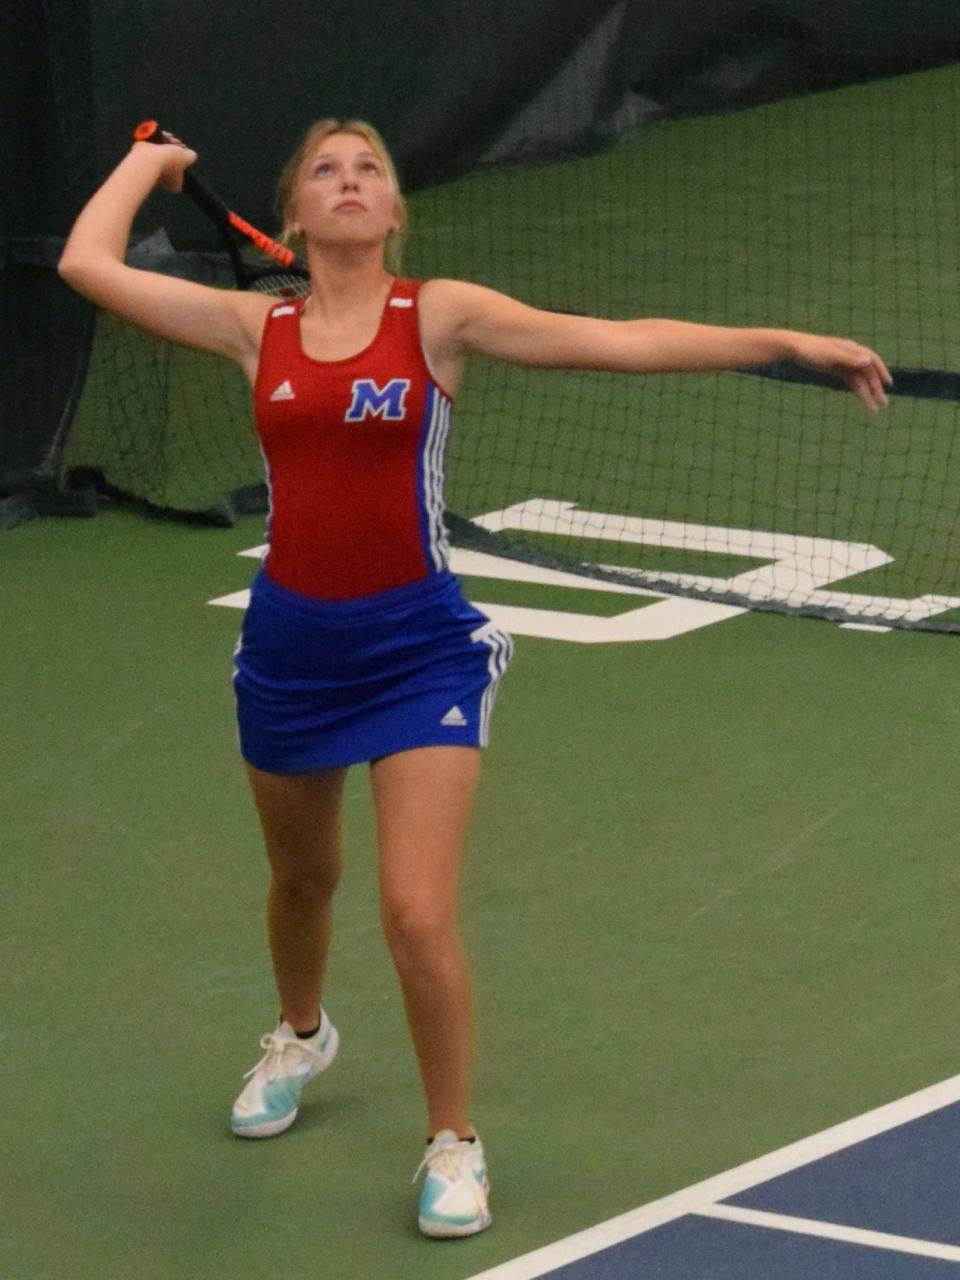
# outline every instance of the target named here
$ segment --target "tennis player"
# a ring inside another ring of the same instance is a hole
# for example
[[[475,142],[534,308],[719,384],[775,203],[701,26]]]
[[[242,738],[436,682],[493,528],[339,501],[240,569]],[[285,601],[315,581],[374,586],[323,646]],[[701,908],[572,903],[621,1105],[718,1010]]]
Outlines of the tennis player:
[[[397,969],[426,1097],[429,1132],[418,1222],[426,1236],[469,1236],[491,1223],[484,1153],[469,1114],[473,993],[458,924],[458,888],[468,822],[497,689],[513,653],[510,639],[463,599],[450,571],[443,517],[444,448],[463,361],[473,351],[523,365],[642,373],[722,370],[786,359],[842,378],[872,412],[884,406],[891,375],[877,354],[853,341],[781,330],[718,327],[657,319],[611,321],[542,312],[480,285],[441,279],[419,282],[398,276],[394,251],[407,219],[393,164],[377,131],[364,122],[323,121],[310,129],[283,172],[279,194],[286,234],[304,242],[313,287],[304,302],[280,302],[255,293],[220,290],[124,265],[132,217],[155,186],[176,192],[196,154],[171,137],[165,145],[137,142],[80,214],[59,263],[62,278],[95,303],[165,338],[236,360],[249,378],[271,492],[269,553],[254,582],[237,652],[235,682],[241,747],[269,858],[268,931],[281,1010],[277,1027],[260,1041],[264,1052],[232,1108],[232,1131],[249,1139],[277,1135],[294,1123],[304,1085],[334,1062],[339,1038],[321,1002],[334,892],[341,872],[340,806],[347,768],[368,761],[376,813],[382,924]]]

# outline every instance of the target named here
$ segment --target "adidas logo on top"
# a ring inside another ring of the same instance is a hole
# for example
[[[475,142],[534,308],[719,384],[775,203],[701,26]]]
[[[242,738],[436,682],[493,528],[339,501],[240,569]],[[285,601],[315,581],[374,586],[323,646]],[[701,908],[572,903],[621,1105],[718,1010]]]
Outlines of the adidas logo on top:
[[[285,380],[273,391],[269,397],[270,401],[280,401],[291,400],[295,398],[295,393],[289,380]]]
[[[452,727],[463,727],[467,725],[467,721],[459,707],[455,705],[443,716],[440,723],[445,726]]]

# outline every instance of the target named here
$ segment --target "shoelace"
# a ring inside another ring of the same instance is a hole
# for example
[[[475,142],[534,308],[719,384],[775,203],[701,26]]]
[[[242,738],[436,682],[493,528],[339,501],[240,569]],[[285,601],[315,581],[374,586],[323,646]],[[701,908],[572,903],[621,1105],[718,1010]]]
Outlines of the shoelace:
[[[472,1148],[472,1144],[462,1142],[445,1146],[436,1151],[428,1149],[412,1180],[414,1185],[425,1167],[429,1167],[431,1173],[435,1172],[453,1181],[460,1177],[462,1170],[462,1159]]]
[[[310,1055],[313,1051],[299,1041],[284,1040],[278,1039],[273,1033],[267,1033],[261,1038],[260,1046],[267,1051],[259,1062],[251,1070],[244,1074],[243,1079],[247,1079],[254,1075],[262,1068],[266,1068],[264,1073],[268,1079],[278,1075],[281,1068],[284,1055],[288,1050],[295,1050],[302,1056]]]

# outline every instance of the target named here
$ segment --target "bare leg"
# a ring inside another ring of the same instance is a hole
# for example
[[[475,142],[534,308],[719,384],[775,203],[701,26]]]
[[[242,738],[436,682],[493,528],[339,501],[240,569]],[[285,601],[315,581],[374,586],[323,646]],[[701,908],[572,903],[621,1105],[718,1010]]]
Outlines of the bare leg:
[[[283,775],[264,772],[247,764],[247,772],[263,832],[272,874],[267,903],[268,930],[275,978],[281,1002],[282,1016],[296,1031],[309,1031],[317,1025],[332,924],[331,901],[342,871],[340,811],[346,769],[336,769],[300,775]]]
[[[371,765],[371,781],[378,819],[381,914],[385,935],[400,978],[407,1015],[425,1089],[430,1133],[449,1128],[462,1137],[470,1136],[469,1103],[472,1050],[472,987],[459,929],[458,894],[464,847],[480,766],[480,750],[451,747],[429,747],[388,756]]]

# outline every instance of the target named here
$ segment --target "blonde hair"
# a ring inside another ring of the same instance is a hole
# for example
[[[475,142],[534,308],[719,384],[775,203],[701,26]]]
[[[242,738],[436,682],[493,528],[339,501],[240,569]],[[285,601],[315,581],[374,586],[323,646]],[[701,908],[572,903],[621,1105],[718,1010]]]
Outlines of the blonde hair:
[[[363,139],[383,164],[389,185],[395,196],[398,207],[398,229],[390,232],[387,237],[384,250],[384,260],[387,267],[396,274],[400,271],[403,242],[408,226],[407,206],[401,191],[395,166],[381,134],[372,124],[362,120],[340,121],[332,117],[313,123],[303,136],[296,150],[284,166],[278,182],[276,204],[283,228],[279,239],[284,243],[302,251],[304,240],[302,233],[291,230],[293,207],[302,167],[308,156],[329,136],[341,133],[354,135]]]

